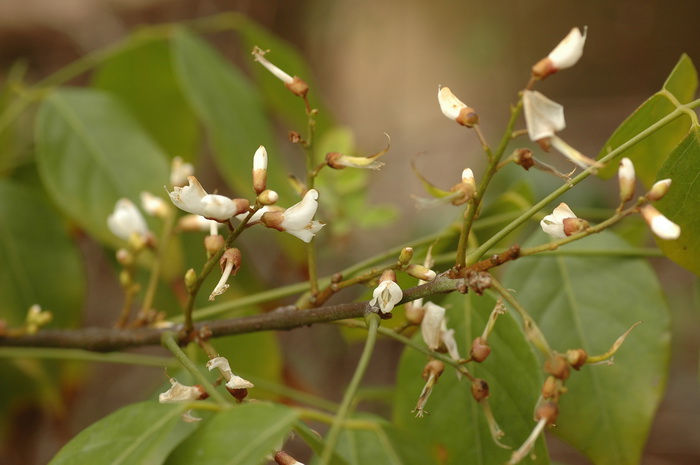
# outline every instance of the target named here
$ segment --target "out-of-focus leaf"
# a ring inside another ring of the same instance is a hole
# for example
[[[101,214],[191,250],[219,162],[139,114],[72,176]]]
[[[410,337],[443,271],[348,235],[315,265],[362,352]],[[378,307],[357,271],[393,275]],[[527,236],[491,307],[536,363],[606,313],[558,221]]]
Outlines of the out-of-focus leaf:
[[[659,201],[656,205],[662,213],[681,227],[681,234],[679,238],[671,241],[659,239],[655,236],[658,245],[669,258],[696,274],[700,275],[700,181],[700,128],[694,127],[673,151],[665,161],[658,173],[658,179],[672,178],[671,188],[665,197]]]
[[[296,203],[297,196],[293,196],[286,177],[288,173],[275,145],[275,140],[263,108],[263,103],[257,91],[239,70],[231,66],[208,44],[184,30],[179,30],[174,35],[171,43],[175,69],[184,94],[210,133],[216,162],[224,178],[239,195],[247,195],[253,193],[251,176],[253,155],[260,144],[267,148],[270,163],[268,170],[268,187],[280,193],[280,204]]]
[[[329,113],[318,98],[319,88],[313,81],[313,76],[310,68],[299,51],[289,43],[284,41],[246,16],[236,14],[233,20],[234,27],[240,35],[247,52],[251,52],[254,46],[258,46],[264,50],[271,50],[266,58],[290,75],[301,77],[309,86],[308,98],[312,107],[319,110],[316,119],[317,132],[322,134],[331,124]],[[304,134],[307,126],[307,117],[302,99],[291,93],[278,78],[274,77],[269,71],[259,64],[254,62],[251,55],[249,67],[256,81],[262,89],[263,97],[276,115],[280,115],[291,128]],[[318,152],[316,156],[321,157],[326,154]]]
[[[97,422],[84,430],[63,448],[51,461],[50,465],[89,463],[109,465],[154,464],[162,463],[176,444],[197,429],[198,423],[184,423],[180,418],[185,409],[185,405],[177,404],[164,405],[153,402],[143,402],[125,407]]]
[[[644,321],[627,338],[615,356],[614,366],[583,366],[579,372],[574,371],[566,383],[569,392],[562,396],[557,426],[553,432],[587,455],[597,465],[613,464],[620,465],[639,463],[652,420],[664,390],[669,360],[669,319],[661,288],[650,266],[642,259],[593,256],[540,256],[532,258],[522,258],[511,264],[504,278],[505,286],[516,291],[515,296],[536,321],[553,349],[562,353],[568,349],[582,348],[590,355],[604,354],[617,339],[637,321]],[[623,249],[632,247],[611,233],[605,232],[568,245],[567,249],[584,251],[588,249]],[[542,242],[545,234],[538,232],[526,245]]]
[[[601,158],[673,111],[676,107],[676,101],[681,104],[689,103],[694,97],[698,86],[697,72],[689,57],[684,54],[671,72],[662,89],[647,100],[620,125],[604,145],[597,158]],[[684,115],[665,126],[624,152],[624,155],[634,161],[637,177],[649,188],[656,178],[656,173],[668,155],[687,133],[691,123],[690,117]],[[601,177],[608,178],[616,173],[619,163],[612,163],[599,171]]]
[[[162,151],[115,98],[107,93],[93,90],[64,88],[54,92],[43,102],[39,112],[36,131],[37,141],[37,159],[40,173],[44,184],[53,201],[78,224],[96,238],[107,244],[118,245],[120,241],[108,230],[106,220],[119,198],[127,197],[138,205],[140,192],[146,190],[160,196],[169,177],[169,166]]]
[[[475,226],[475,231],[481,243],[494,235],[497,232],[506,224],[513,219],[512,215],[520,213],[530,208],[533,203],[534,195],[531,184],[525,180],[521,180],[516,182],[486,206],[479,215],[479,219]],[[493,247],[506,247],[513,242],[512,237],[506,236],[503,240]]]
[[[0,294],[2,317],[9,325],[16,326],[23,322],[30,306],[36,304],[53,313],[52,326],[67,327],[77,324],[81,311],[85,290],[85,278],[78,251],[66,233],[61,220],[44,198],[26,187],[7,180],[0,180],[0,222],[3,226],[0,231]]]
[[[425,382],[420,376],[428,360],[424,355],[410,348],[406,348],[400,361],[394,407],[394,420],[399,431],[416,441],[424,441],[430,448],[433,459],[430,463],[453,464],[490,464],[507,462],[512,451],[498,447],[493,441],[482,409],[472,397],[470,382],[465,378],[458,379],[454,370],[447,366],[424,408],[430,414],[418,419],[413,411]],[[490,386],[490,403],[495,416],[505,434],[501,441],[515,449],[523,443],[534,427],[533,414],[542,380],[541,369],[518,324],[509,313],[499,317],[488,340],[493,352],[482,364],[468,364],[469,370],[476,376],[484,379]],[[461,355],[466,358],[473,339],[481,335],[495,302],[493,297],[453,294],[440,304],[447,308],[448,328],[454,328]],[[522,463],[548,464],[549,460],[544,441],[539,439],[534,450],[537,459],[526,459]]]
[[[431,457],[424,443],[412,441],[400,433],[385,420],[374,415],[363,414],[354,416],[354,419],[362,420],[372,424],[373,428],[361,429],[344,429],[341,434],[335,451],[350,465],[378,464],[387,465],[414,465],[433,464]],[[319,462],[316,457],[311,463],[315,465]]]
[[[185,464],[214,465],[254,465],[263,463],[266,457],[281,447],[297,419],[297,412],[281,404],[255,403],[248,403],[218,413],[208,420],[204,421],[200,428],[174,450],[167,461],[169,465]]]
[[[141,36],[137,35],[132,38],[133,45],[124,52],[110,59],[98,68],[92,82],[93,86],[116,95],[128,108],[153,138],[169,156],[180,156],[186,159],[192,159],[198,139],[199,131],[195,116],[183,95],[179,83],[175,77],[169,44],[163,40],[144,42]]]

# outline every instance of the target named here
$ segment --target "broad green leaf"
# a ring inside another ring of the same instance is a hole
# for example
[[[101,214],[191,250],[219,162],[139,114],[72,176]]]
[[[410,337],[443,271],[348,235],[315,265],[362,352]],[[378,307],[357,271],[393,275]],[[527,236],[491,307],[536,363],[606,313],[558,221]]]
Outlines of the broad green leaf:
[[[694,97],[698,86],[697,72],[690,58],[684,54],[671,72],[662,89],[647,100],[621,124],[604,145],[598,157],[600,158],[629,140],[673,111],[676,107],[674,100],[681,104],[689,103]],[[691,123],[690,117],[684,115],[658,130],[623,153],[634,162],[637,176],[647,188],[655,181],[658,169],[672,150],[687,133]],[[607,178],[615,175],[619,162],[613,162],[598,172],[602,177]]]
[[[247,55],[251,52],[254,46],[270,51],[266,58],[290,75],[301,77],[309,86],[308,98],[312,108],[319,110],[316,119],[317,133],[324,133],[326,128],[331,126],[329,112],[318,99],[319,87],[314,83],[312,71],[300,52],[290,43],[286,42],[244,15],[235,15],[232,22],[235,28],[240,35]],[[282,82],[261,65],[253,61],[253,57],[249,55],[249,68],[262,91],[263,97],[273,111],[275,116],[281,116],[287,124],[293,125],[287,129],[292,129],[306,134],[307,120],[303,100],[289,91]],[[325,152],[318,151],[316,156],[321,157],[325,156]]]
[[[406,348],[400,361],[394,407],[394,421],[400,432],[417,441],[425,441],[430,447],[434,462],[444,464],[490,464],[507,462],[512,452],[497,446],[491,437],[483,410],[472,397],[470,383],[465,377],[458,379],[454,370],[447,366],[424,408],[430,414],[418,419],[413,411],[424,384],[421,374],[428,360],[424,355],[410,348]],[[468,369],[476,376],[485,379],[490,388],[490,404],[496,419],[506,435],[500,440],[515,450],[524,442],[534,427],[533,414],[542,381],[541,369],[518,324],[509,313],[499,317],[489,340],[493,352],[482,364],[469,364]],[[448,328],[454,328],[461,355],[466,358],[473,339],[481,335],[495,302],[490,296],[463,295],[455,293],[440,304],[447,308]],[[523,463],[548,464],[549,460],[543,440],[539,440],[535,448],[536,460],[527,459]]]
[[[0,315],[10,326],[17,326],[23,322],[30,306],[37,304],[53,314],[52,327],[68,327],[76,324],[81,314],[85,290],[85,277],[79,253],[63,226],[61,219],[42,196],[26,187],[8,180],[0,180],[0,222],[3,226],[0,231]]]
[[[186,423],[180,420],[186,406],[173,404],[166,405],[153,402],[144,402],[127,406],[106,417],[82,431],[57,454],[49,464],[54,465],[88,463],[106,465],[161,464],[173,448],[186,436],[192,433],[197,427],[198,423]]]
[[[672,178],[671,187],[667,195],[655,205],[667,216],[681,227],[681,235],[678,239],[670,241],[660,239],[655,237],[658,245],[669,258],[696,274],[700,275],[700,213],[700,185],[698,181],[700,177],[700,128],[694,127],[686,137],[673,151],[659,170],[658,179]]]
[[[120,244],[119,240],[108,230],[106,220],[119,198],[126,197],[139,205],[140,191],[149,191],[157,195],[164,195],[163,186],[168,182],[169,170],[165,155],[121,104],[112,96],[107,93],[88,89],[64,88],[54,92],[43,102],[39,112],[36,130],[37,144],[37,160],[43,182],[53,201],[78,224],[92,235],[103,242],[114,245]]]
[[[204,421],[199,429],[175,449],[167,461],[169,465],[183,464],[214,465],[254,465],[263,463],[266,457],[282,446],[297,419],[297,414],[293,409],[279,404],[257,403],[247,403],[218,413],[208,420]]]
[[[110,92],[118,97],[128,108],[141,124],[169,156],[180,156],[186,159],[192,159],[198,142],[199,132],[197,121],[188,103],[183,96],[179,83],[175,77],[169,43],[163,40],[145,40],[143,35],[136,34],[131,39],[131,45],[122,53],[108,60],[97,69],[92,82],[93,87]]]
[[[211,46],[184,30],[179,30],[174,35],[171,43],[176,73],[186,97],[210,134],[216,163],[221,171],[221,175],[240,196],[253,193],[251,176],[253,155],[259,146],[263,145],[267,148],[270,164],[268,171],[268,187],[279,192],[282,206],[292,199],[295,204],[297,198],[292,196],[284,163],[275,145],[275,138],[266,117],[260,95],[240,71],[229,64]]]
[[[573,371],[566,384],[568,391],[561,399],[559,419],[553,432],[584,453],[597,465],[613,464],[620,465],[639,463],[652,420],[664,390],[669,360],[669,316],[660,286],[650,266],[642,259],[593,256],[538,256],[522,258],[511,264],[504,279],[506,286],[515,291],[515,296],[536,321],[553,349],[562,353],[568,349],[582,348],[590,355],[604,354],[620,336],[638,321],[644,321],[628,337],[615,356],[613,365],[583,366],[579,372]],[[612,233],[605,232],[565,246],[567,250],[609,249],[622,250],[631,247]],[[543,242],[545,234],[538,232],[526,245]]]

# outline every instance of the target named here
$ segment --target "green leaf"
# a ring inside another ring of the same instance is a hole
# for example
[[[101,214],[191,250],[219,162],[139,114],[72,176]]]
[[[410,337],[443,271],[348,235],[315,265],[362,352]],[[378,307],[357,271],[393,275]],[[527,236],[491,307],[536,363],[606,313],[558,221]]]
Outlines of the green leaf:
[[[104,418],[81,432],[54,457],[50,465],[89,463],[109,465],[154,464],[161,464],[177,443],[196,429],[198,423],[184,423],[180,418],[185,409],[184,405],[165,405],[152,402],[145,402],[127,406]]]
[[[93,87],[113,93],[128,108],[153,138],[169,156],[180,156],[190,161],[193,157],[200,134],[195,116],[183,95],[179,83],[175,77],[169,43],[163,40],[151,40],[145,41],[143,36],[137,34],[131,38],[131,45],[122,53],[112,58],[97,69],[92,82]]]
[[[413,411],[425,382],[420,376],[428,360],[424,355],[410,348],[406,348],[400,361],[394,407],[394,422],[401,433],[428,443],[435,463],[447,464],[481,464],[506,463],[513,451],[498,447],[491,437],[483,410],[472,397],[470,382],[465,378],[458,379],[454,370],[447,366],[424,408],[430,414],[418,419]],[[469,364],[468,369],[476,376],[484,379],[490,386],[490,404],[496,419],[506,435],[500,440],[515,450],[524,442],[534,427],[533,414],[542,382],[541,369],[519,326],[510,314],[500,315],[488,340],[493,352],[482,364]],[[441,304],[447,308],[447,328],[454,328],[461,355],[466,356],[474,338],[481,335],[496,300],[488,296],[463,295],[454,293]],[[536,444],[534,461],[528,458],[523,463],[548,464],[549,460],[544,443],[541,439]]]
[[[231,66],[210,46],[185,30],[179,30],[172,36],[172,50],[176,72],[184,93],[210,134],[214,151],[215,160],[224,178],[239,195],[252,194],[252,159],[257,148],[261,145],[266,146],[271,162],[268,171],[268,186],[279,193],[282,205],[293,198],[284,164],[274,143],[275,139],[263,109],[261,97],[239,70]]]
[[[126,197],[138,204],[140,191],[149,191],[157,195],[163,192],[163,187],[168,181],[169,166],[161,149],[144,132],[135,120],[114,97],[106,93],[94,90],[65,88],[54,92],[43,102],[39,112],[36,129],[38,165],[43,182],[53,201],[79,225],[100,241],[114,245],[120,244],[119,240],[108,230],[106,220],[119,198]]]
[[[22,185],[8,180],[0,180],[0,222],[3,226],[0,230],[0,299],[2,303],[2,317],[10,326],[16,326],[24,322],[29,306],[40,304],[44,310],[51,311],[53,315],[51,326],[68,327],[76,324],[81,314],[85,290],[85,278],[79,252],[68,236],[61,219],[42,196]]]
[[[585,366],[578,372],[573,371],[567,382],[568,392],[562,397],[557,425],[553,432],[587,455],[597,465],[611,464],[620,465],[639,463],[653,417],[663,394],[669,361],[669,316],[660,286],[651,268],[645,260],[595,256],[538,256],[522,258],[511,264],[504,279],[505,285],[516,292],[515,296],[536,321],[553,349],[561,353],[569,349],[583,348],[589,355],[604,354],[617,339],[637,321],[644,321],[627,338],[615,356],[614,365]],[[623,249],[631,247],[612,233],[605,232],[565,246],[568,250]],[[545,234],[538,232],[526,245],[541,243]]]
[[[266,456],[281,448],[288,434],[297,419],[297,413],[292,409],[279,404],[257,403],[247,403],[218,413],[208,420],[204,421],[200,428],[179,446],[170,456],[167,463],[171,465],[179,464],[254,465],[263,463]]]
[[[684,53],[667,79],[662,89],[647,100],[621,124],[604,145],[597,158],[601,158],[673,111],[678,103],[683,104],[690,102],[694,98],[698,85],[697,73],[691,59]],[[652,134],[629,149],[622,154],[634,162],[637,176],[647,188],[651,186],[656,178],[657,171],[672,150],[687,133],[692,121],[687,115],[683,115]],[[598,172],[604,179],[615,175],[619,163],[612,163]]]
[[[672,185],[667,195],[656,204],[662,213],[681,227],[681,234],[678,239],[670,241],[656,238],[657,243],[664,253],[675,262],[696,274],[700,275],[700,215],[700,184],[698,180],[700,173],[700,128],[694,127],[673,151],[665,161],[658,173],[658,179],[672,178]]]

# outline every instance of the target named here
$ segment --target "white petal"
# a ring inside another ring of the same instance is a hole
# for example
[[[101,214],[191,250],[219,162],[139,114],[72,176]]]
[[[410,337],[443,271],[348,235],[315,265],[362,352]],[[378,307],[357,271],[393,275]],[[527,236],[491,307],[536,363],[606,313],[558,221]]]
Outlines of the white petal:
[[[425,309],[425,313],[421,325],[421,332],[423,339],[430,350],[437,350],[440,345],[441,326],[445,315],[446,309],[431,302],[427,302],[424,307]]]
[[[222,195],[210,194],[203,197],[201,201],[204,207],[202,215],[207,218],[223,221],[229,220],[238,210],[237,204],[231,199]]]
[[[624,179],[625,180],[635,182],[635,171],[634,166],[632,162],[629,158],[625,157],[621,161],[618,174],[620,179]]]
[[[253,166],[253,170],[267,170],[267,154],[266,150],[264,146],[260,145],[256,151],[254,155]]]
[[[304,228],[295,230],[289,229],[285,229],[285,233],[286,232],[298,238],[307,243],[308,243],[312,240],[314,236],[325,224],[321,223],[317,221],[311,221]]]
[[[114,212],[108,217],[107,222],[109,228],[111,232],[121,239],[128,240],[134,232],[142,236],[146,236],[149,232],[147,225],[143,216],[136,206],[129,200],[124,198],[117,201]]]
[[[249,389],[254,387],[254,384],[236,375],[232,375],[231,379],[226,383],[226,387],[230,389]]]
[[[305,195],[303,199],[298,203],[284,211],[284,219],[281,226],[287,231],[304,229],[311,221],[316,212],[318,205],[317,199],[319,194],[315,189],[310,189]]]
[[[576,218],[576,216],[566,204],[562,202],[559,206],[554,209],[553,213],[544,217],[540,224],[544,232],[553,237],[558,238],[563,238],[567,237],[564,231],[563,221],[568,218]]]
[[[562,130],[566,127],[564,116],[563,106],[549,99],[542,94],[536,91],[525,90],[523,93],[523,106],[529,138],[533,141],[552,136],[558,131]]]
[[[467,107],[467,105],[457,98],[448,87],[440,87],[438,94],[438,99],[441,110],[446,117],[452,120],[456,120],[459,116],[462,109]]]
[[[271,210],[269,206],[263,206],[254,214],[248,222],[247,224],[251,224],[260,221],[261,218],[263,214]],[[249,213],[242,213],[237,215],[236,214],[236,219],[240,220],[238,221],[243,221]]]
[[[370,302],[370,305],[378,305],[382,313],[388,313],[392,311],[394,306],[402,299],[403,295],[401,288],[394,281],[386,280],[381,282],[373,292],[373,298]]]
[[[202,198],[208,195],[196,178],[193,176],[188,177],[189,185],[184,187],[175,186],[173,192],[169,192],[169,195],[174,205],[186,212],[201,215],[203,216],[204,206],[202,202]]]
[[[580,30],[575,27],[570,32],[555,48],[548,56],[552,63],[555,69],[559,70],[568,68],[574,66],[578,61],[582,55],[587,33],[587,28],[584,28],[583,35]]]
[[[166,403],[187,402],[200,399],[202,392],[198,387],[184,385],[180,383],[174,378],[170,378],[171,388],[166,392],[159,394],[159,403]]]

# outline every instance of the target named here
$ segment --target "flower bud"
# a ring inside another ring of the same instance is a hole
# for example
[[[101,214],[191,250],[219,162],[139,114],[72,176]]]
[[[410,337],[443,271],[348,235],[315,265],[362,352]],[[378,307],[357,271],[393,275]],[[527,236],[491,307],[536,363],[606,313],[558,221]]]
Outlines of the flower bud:
[[[473,340],[470,353],[471,359],[476,362],[480,363],[484,361],[489,355],[491,351],[490,347],[485,339],[481,337],[478,337]]]
[[[413,258],[414,252],[413,248],[411,247],[405,247],[407,248],[403,248],[400,254],[399,258],[399,262],[404,265],[409,264],[412,258]]]
[[[668,192],[670,188],[672,181],[671,179],[665,179],[663,180],[657,181],[646,195],[646,198],[650,201],[656,201],[662,199]]]
[[[670,240],[677,239],[681,233],[681,228],[676,224],[667,218],[652,205],[645,205],[640,210],[643,217],[654,234],[661,239]]]
[[[554,402],[545,402],[538,407],[535,413],[535,417],[536,421],[546,420],[547,424],[554,424],[556,421],[558,416],[559,410],[558,404]]]
[[[184,279],[186,287],[190,292],[193,289],[196,284],[197,279],[197,275],[193,268],[189,268],[185,274],[185,278]]]
[[[454,95],[448,87],[440,87],[438,94],[438,98],[441,110],[446,117],[466,127],[470,128],[479,123],[479,118],[474,109],[466,105]]]
[[[406,267],[405,272],[411,276],[427,282],[431,281],[435,279],[436,275],[435,271],[429,269],[421,265],[415,264],[411,264]]]
[[[207,252],[207,256],[210,257],[217,253],[225,244],[225,240],[223,236],[219,235],[210,235],[205,237],[204,242],[205,248]]]
[[[635,190],[635,171],[634,166],[630,159],[625,157],[621,161],[618,172],[620,191],[620,198],[622,205],[633,198]]]
[[[585,219],[579,218],[565,218],[563,221],[563,230],[565,235],[568,236],[584,231],[590,227],[589,223]]]
[[[569,377],[570,373],[569,365],[565,357],[561,355],[557,354],[553,354],[545,363],[544,367],[544,371],[558,379],[565,380]]]
[[[406,306],[405,311],[405,317],[408,323],[412,325],[420,325],[424,317],[425,313],[425,308],[421,305],[417,305],[413,302],[409,302]]]
[[[154,195],[149,192],[145,191],[140,193],[141,204],[143,209],[150,215],[157,218],[165,218],[168,212],[169,207],[162,198]]]
[[[134,265],[134,258],[133,254],[124,248],[119,248],[116,253],[116,259],[119,264],[124,267],[128,267]]]
[[[264,146],[260,145],[254,154],[253,163],[253,186],[256,193],[259,194],[266,189],[267,175],[267,153]]]
[[[487,382],[483,379],[477,378],[472,381],[471,385],[471,389],[472,395],[477,402],[479,402],[489,397],[490,393],[489,392],[489,387]]]
[[[262,192],[258,195],[257,200],[263,205],[273,205],[279,200],[279,196],[277,192],[272,190],[267,189]]]
[[[545,399],[556,398],[560,395],[560,382],[553,376],[548,376],[545,381],[541,390],[542,397]]]
[[[422,378],[427,381],[430,376],[434,376],[436,379],[440,377],[444,371],[445,367],[444,362],[437,360],[432,360],[426,364],[422,373]]]
[[[289,131],[288,136],[289,141],[293,144],[297,144],[301,142],[302,140],[300,133],[296,131]]]
[[[526,170],[528,170],[535,165],[535,163],[532,150],[525,148],[515,149],[514,155],[514,159],[516,164],[520,166]]]
[[[575,65],[582,55],[584,45],[586,40],[587,28],[584,28],[583,35],[578,28],[573,28],[567,36],[551,51],[547,57],[541,60],[532,67],[532,76],[539,79],[543,79],[559,70],[568,68]]]
[[[283,451],[278,451],[274,457],[275,462],[279,465],[304,465]]]
[[[565,356],[568,362],[574,369],[579,370],[586,362],[588,356],[585,350],[581,349],[574,349],[570,350],[567,350]]]

